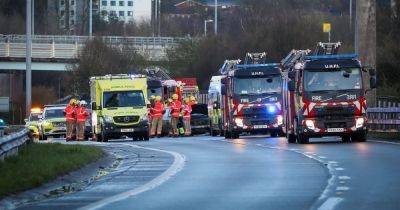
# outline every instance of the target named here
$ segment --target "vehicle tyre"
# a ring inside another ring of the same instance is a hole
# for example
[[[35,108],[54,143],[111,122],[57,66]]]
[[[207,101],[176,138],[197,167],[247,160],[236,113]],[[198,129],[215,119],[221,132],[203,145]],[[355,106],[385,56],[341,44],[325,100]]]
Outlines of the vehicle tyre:
[[[231,137],[231,133],[225,130],[224,129],[224,133],[223,131],[225,139],[230,139]]]
[[[297,137],[297,142],[300,144],[305,144],[309,143],[309,137],[308,137],[303,134],[298,134]]]
[[[232,139],[236,139],[240,138],[240,134],[238,132],[232,131],[231,136]]]
[[[149,133],[145,133],[143,137],[144,142],[145,141],[149,141],[150,138]]]
[[[96,134],[96,138],[97,142],[102,142],[102,136],[98,134]]]
[[[108,138],[104,131],[102,129],[101,134],[101,138],[102,142],[108,142]]]
[[[278,136],[277,132],[273,131],[270,133],[270,137],[277,137]]]
[[[354,134],[351,138],[353,142],[366,142],[367,138],[367,136],[365,132],[358,134]]]
[[[288,143],[296,143],[296,136],[293,134],[287,134],[287,137],[286,137],[288,141]]]
[[[342,136],[341,139],[342,137],[342,142],[345,143],[349,143],[350,141],[350,136]]]

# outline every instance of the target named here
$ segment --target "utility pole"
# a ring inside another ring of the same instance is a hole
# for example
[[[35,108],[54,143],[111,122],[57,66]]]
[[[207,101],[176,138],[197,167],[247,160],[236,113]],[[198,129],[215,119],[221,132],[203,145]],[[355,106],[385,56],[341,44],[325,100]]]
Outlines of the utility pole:
[[[216,36],[218,33],[218,21],[217,23],[218,15],[218,10],[217,12],[218,8],[218,0],[215,0],[214,5],[214,32]]]
[[[34,33],[35,29],[35,17],[34,19],[35,13],[35,5],[34,7],[35,3],[34,4],[35,0],[32,0],[32,12],[31,10],[32,18],[31,16],[32,20],[32,35],[36,34]]]
[[[160,38],[161,34],[161,19],[162,21],[161,14],[161,0],[158,0],[159,5],[158,10],[158,35]]]
[[[353,7],[352,8],[353,4],[353,0],[350,0],[349,11],[349,26],[352,32],[352,21]]]
[[[31,41],[32,27],[32,4],[31,0],[26,0],[26,107],[25,114],[26,112],[26,117],[28,117],[30,113],[31,105],[31,78],[32,74],[31,69],[31,55],[32,45]]]
[[[91,39],[92,35],[92,0],[89,0],[89,36]]]
[[[376,0],[357,0],[356,8],[355,41],[356,52],[359,56],[363,66],[367,66],[372,68],[376,68]],[[367,92],[367,100],[370,106],[372,107],[376,105],[376,90],[372,90]],[[366,81],[369,81],[369,76],[365,76]]]
[[[159,0],[154,0],[154,24],[153,28],[154,26],[153,36],[156,36],[157,32],[157,28],[158,14],[158,5],[157,1]]]

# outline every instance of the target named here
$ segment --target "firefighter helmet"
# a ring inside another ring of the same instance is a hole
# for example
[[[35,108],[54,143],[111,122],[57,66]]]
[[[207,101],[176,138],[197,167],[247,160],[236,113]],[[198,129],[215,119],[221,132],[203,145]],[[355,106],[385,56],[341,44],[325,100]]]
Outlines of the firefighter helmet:
[[[173,94],[172,97],[173,100],[178,100],[178,98],[179,98],[177,94]]]
[[[156,96],[155,99],[157,101],[161,101],[161,96]]]
[[[75,99],[73,98],[71,98],[69,102],[69,105],[71,105],[75,104]]]

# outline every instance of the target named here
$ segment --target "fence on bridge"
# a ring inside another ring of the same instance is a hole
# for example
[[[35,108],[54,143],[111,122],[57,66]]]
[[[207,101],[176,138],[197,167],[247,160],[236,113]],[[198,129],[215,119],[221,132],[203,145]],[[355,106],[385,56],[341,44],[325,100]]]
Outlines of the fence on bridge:
[[[76,59],[87,41],[92,38],[88,36],[62,36],[40,35],[36,35],[32,37],[32,57],[40,59]],[[102,37],[96,37],[103,40],[107,44],[121,49],[122,50],[135,51],[148,56],[154,60],[158,60],[155,58],[165,56],[165,50],[174,46],[185,39],[184,38],[162,37],[131,37],[109,36],[104,36]],[[0,35],[0,58],[25,58],[26,52],[25,53],[26,45],[26,35]]]
[[[370,131],[383,132],[400,132],[400,98],[388,96],[377,97],[377,107],[368,108],[367,112],[368,118],[368,126]]]

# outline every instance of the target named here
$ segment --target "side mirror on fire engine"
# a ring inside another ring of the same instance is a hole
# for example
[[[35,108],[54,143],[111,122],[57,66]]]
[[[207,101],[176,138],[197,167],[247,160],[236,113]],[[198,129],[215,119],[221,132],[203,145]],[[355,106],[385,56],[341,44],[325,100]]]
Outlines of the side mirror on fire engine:
[[[293,80],[293,78],[294,80],[296,76],[296,72],[295,71],[291,71],[289,72],[288,73],[288,78]]]
[[[288,90],[293,92],[294,91],[296,90],[296,85],[294,80],[292,80],[288,82]]]
[[[226,95],[226,92],[225,85],[221,85],[221,95]]]
[[[369,71],[369,75],[372,77],[376,76],[376,69],[372,68],[370,68]]]
[[[373,89],[377,88],[377,82],[375,77],[371,77],[370,80],[370,88]]]

